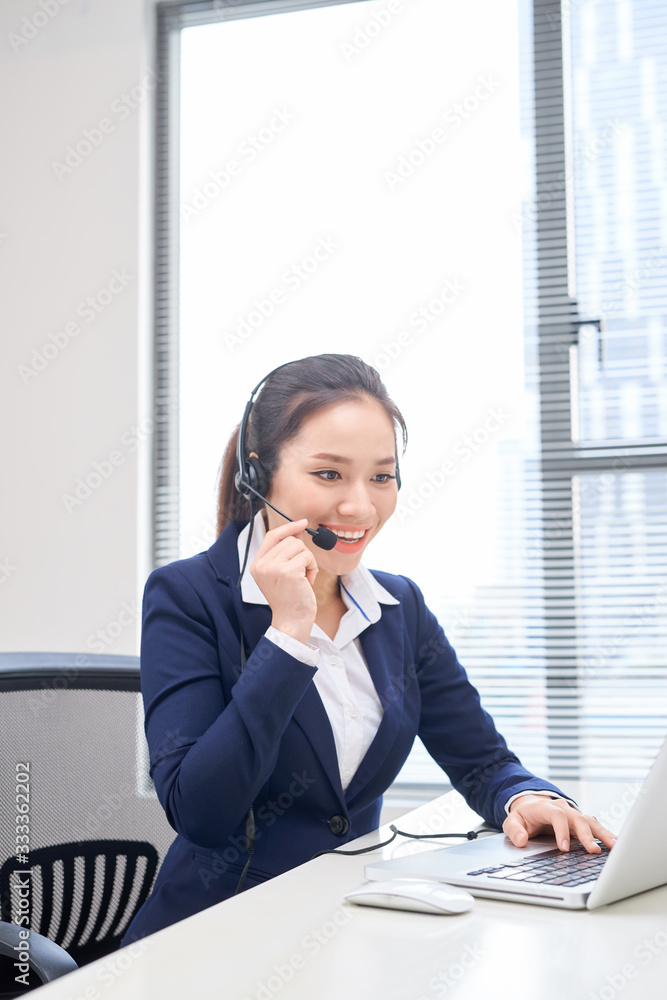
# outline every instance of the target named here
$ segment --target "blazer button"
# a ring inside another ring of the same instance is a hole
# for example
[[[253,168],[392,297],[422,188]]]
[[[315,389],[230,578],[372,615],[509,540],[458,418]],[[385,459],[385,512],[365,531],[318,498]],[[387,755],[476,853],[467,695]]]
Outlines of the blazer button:
[[[342,837],[342,836],[346,835],[349,830],[350,826],[348,819],[344,816],[336,813],[329,821],[329,827],[332,833],[336,836]]]

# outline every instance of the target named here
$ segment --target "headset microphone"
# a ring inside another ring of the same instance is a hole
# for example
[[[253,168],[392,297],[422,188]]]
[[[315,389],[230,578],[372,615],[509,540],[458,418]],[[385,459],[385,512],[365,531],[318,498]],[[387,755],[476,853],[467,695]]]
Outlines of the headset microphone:
[[[304,530],[312,536],[314,544],[326,551],[334,548],[338,540],[338,536],[332,530],[320,525],[317,529],[307,528]],[[241,479],[237,472],[237,480],[236,484],[237,488],[241,493],[247,490],[251,492],[270,507],[277,513],[292,523],[294,520],[283,512],[279,510],[272,504],[261,494],[246,482]]]

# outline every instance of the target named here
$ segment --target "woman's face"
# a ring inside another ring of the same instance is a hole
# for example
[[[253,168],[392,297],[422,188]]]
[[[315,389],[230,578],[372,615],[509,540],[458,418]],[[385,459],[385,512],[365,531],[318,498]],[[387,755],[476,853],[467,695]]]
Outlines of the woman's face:
[[[311,529],[323,525],[340,536],[333,550],[326,551],[314,545],[312,537],[305,532],[299,536],[313,552],[320,569],[338,575],[348,573],[358,565],[366,547],[394,511],[397,500],[395,431],[392,420],[379,402],[372,397],[336,403],[314,412],[303,423],[297,435],[282,447],[267,499],[294,519],[307,518]],[[265,508],[270,529],[285,521],[269,508]]]

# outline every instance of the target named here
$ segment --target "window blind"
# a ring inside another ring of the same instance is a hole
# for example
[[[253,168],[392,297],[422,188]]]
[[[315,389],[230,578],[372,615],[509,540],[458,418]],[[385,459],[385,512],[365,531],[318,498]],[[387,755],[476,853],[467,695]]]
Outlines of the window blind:
[[[531,18],[521,18],[523,125],[533,187],[516,218],[523,240],[527,404],[536,436],[505,465],[508,487],[505,507],[499,514],[496,541],[506,580],[493,592],[476,594],[472,607],[441,607],[442,622],[470,621],[451,641],[507,742],[532,770],[558,780],[581,778],[638,779],[645,775],[667,733],[667,279],[665,175],[667,8],[642,0],[612,6],[585,0],[575,5],[534,1]],[[436,781],[436,772],[422,747],[404,769],[398,782]]]

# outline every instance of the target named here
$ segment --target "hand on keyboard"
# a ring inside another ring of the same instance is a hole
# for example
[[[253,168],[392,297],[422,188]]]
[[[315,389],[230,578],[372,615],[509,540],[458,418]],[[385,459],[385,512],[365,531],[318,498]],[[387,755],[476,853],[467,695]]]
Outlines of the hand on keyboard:
[[[599,854],[601,850],[596,838],[611,849],[616,839],[615,835],[604,827],[595,817],[583,814],[572,806],[564,799],[552,799],[542,795],[523,795],[514,800],[509,807],[510,813],[503,824],[503,831],[517,847],[525,846],[529,838],[541,835],[553,835],[562,851],[569,851],[572,836],[576,837],[588,853]]]

